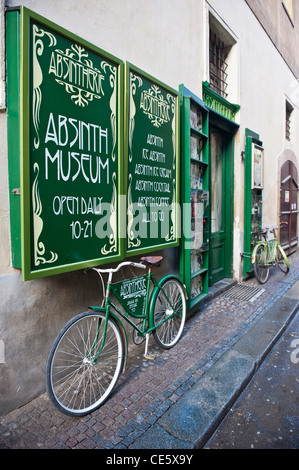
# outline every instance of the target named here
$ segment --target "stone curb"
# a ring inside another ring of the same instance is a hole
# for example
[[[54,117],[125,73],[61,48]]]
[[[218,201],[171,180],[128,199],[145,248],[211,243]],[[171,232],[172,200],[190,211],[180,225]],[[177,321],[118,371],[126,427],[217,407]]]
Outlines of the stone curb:
[[[267,310],[263,314],[244,336],[214,364],[182,398],[175,404],[148,430],[129,447],[132,449],[186,449],[203,448],[207,442],[254,375],[285,330],[299,309],[299,280],[289,290]]]

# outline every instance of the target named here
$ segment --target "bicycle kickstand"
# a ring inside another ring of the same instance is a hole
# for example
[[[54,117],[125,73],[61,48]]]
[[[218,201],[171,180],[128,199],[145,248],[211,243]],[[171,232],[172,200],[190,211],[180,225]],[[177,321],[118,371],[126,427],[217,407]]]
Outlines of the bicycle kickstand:
[[[148,332],[146,335],[145,351],[144,356],[145,358],[150,360],[154,360],[154,357],[149,356],[148,353],[148,348],[149,338],[150,336]]]

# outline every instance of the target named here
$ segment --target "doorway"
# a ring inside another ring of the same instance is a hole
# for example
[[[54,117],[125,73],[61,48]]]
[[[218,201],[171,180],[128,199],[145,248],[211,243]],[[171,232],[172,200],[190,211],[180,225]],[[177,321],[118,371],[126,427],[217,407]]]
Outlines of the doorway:
[[[296,251],[298,242],[297,228],[298,208],[297,204],[298,178],[297,169],[292,161],[288,160],[281,167],[281,188],[280,195],[281,193],[280,208],[280,222],[286,222],[280,230],[280,243],[288,255]]]
[[[232,232],[233,210],[233,166],[232,145],[233,139],[231,135],[217,128],[211,127],[210,134],[210,233],[210,248],[209,253],[210,257],[209,264],[209,285],[231,276],[232,264]]]

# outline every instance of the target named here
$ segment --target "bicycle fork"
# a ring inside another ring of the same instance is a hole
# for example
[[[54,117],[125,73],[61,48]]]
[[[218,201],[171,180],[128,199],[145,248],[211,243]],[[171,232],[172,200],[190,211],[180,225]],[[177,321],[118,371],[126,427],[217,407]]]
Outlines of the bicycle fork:
[[[92,360],[92,361],[87,358],[91,356],[91,355],[98,342],[101,325],[103,320],[101,319],[98,320],[98,324],[96,336],[92,346],[85,359],[83,360],[86,362],[91,362],[94,364],[96,364],[98,357],[103,349],[105,343],[107,331],[108,321],[110,311],[110,307],[108,303],[108,301],[110,293],[110,287],[112,279],[112,273],[109,273],[108,281],[107,283],[105,295],[102,302],[102,307],[104,307],[106,312],[105,319],[104,329],[101,344],[95,356]]]

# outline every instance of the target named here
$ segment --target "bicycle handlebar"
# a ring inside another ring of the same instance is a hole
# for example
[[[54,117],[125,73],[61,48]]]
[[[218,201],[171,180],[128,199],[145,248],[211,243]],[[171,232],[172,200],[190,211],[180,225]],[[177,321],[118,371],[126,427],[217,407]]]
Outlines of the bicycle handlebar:
[[[272,232],[278,229],[278,226],[276,225],[268,227],[266,226],[262,227],[262,229],[261,233],[264,233],[268,231],[268,229],[271,233]],[[280,221],[280,227],[281,229],[283,224],[288,225],[288,222],[286,222],[282,221],[281,223]]]
[[[127,266],[131,266],[143,269],[146,269],[146,267],[144,264],[133,262],[127,261],[121,263],[115,268],[106,269],[94,268],[90,268],[92,269],[98,271],[96,272],[105,273],[115,273],[119,271],[122,267]]]
[[[265,241],[267,241],[268,231],[273,234],[276,239],[277,235],[276,231],[278,230],[278,226],[276,225],[275,225],[270,228],[271,227],[262,227],[262,231],[260,232],[262,237],[264,237]],[[286,222],[282,221],[281,223],[280,221],[280,228],[284,227],[282,226],[284,225],[288,225],[288,222]]]

